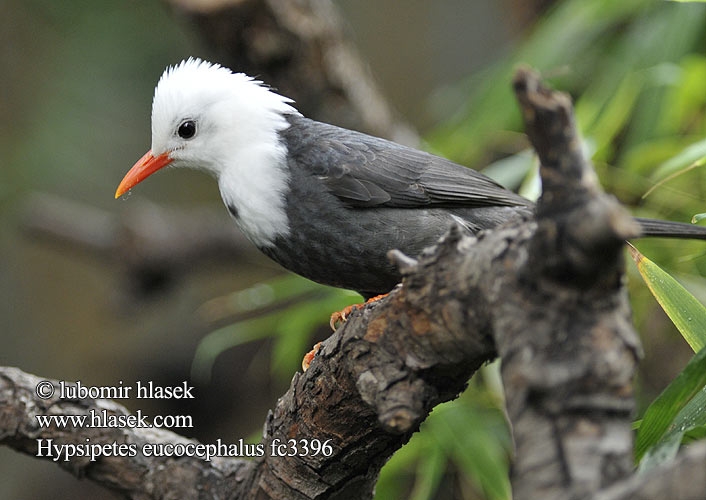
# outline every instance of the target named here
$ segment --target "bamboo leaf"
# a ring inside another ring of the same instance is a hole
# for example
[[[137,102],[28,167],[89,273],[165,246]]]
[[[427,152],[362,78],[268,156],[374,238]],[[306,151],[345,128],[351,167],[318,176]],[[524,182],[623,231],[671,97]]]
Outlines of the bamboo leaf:
[[[479,393],[468,395],[470,391],[466,391],[465,396],[451,403],[447,403],[436,408],[428,420],[425,427],[442,448],[446,450],[454,463],[478,485],[489,500],[508,500],[511,496],[508,472],[508,451],[510,447],[509,437],[502,414],[496,409],[485,408],[477,401],[472,401],[471,396],[475,396],[479,399]]]
[[[233,324],[213,331],[206,335],[198,344],[192,361],[191,372],[191,378],[198,383],[208,383],[211,378],[211,371],[217,357],[226,350],[243,344],[264,338],[271,335],[277,323],[277,319],[282,313],[277,313]]]
[[[703,410],[706,406],[706,388],[704,388],[694,396],[677,415],[661,439],[650,448],[646,452],[639,465],[639,472],[643,473],[658,465],[665,463],[673,459],[676,455],[685,434],[696,429],[703,429],[706,424],[706,411]]]
[[[688,169],[695,168],[704,164],[704,157],[706,157],[706,139],[692,144],[687,147],[680,153],[661,164],[656,170],[652,177],[656,180],[661,180],[681,171]]]
[[[425,500],[433,497],[444,474],[447,464],[447,458],[443,447],[433,446],[428,449],[426,454],[419,459],[415,484],[410,496],[410,500]]]
[[[706,218],[706,213],[701,213],[693,215],[692,220],[691,219],[692,224],[695,224]]]
[[[642,199],[644,199],[650,195],[651,193],[664,184],[679,176],[696,168],[703,166],[706,162],[706,156],[703,156],[690,164],[668,175],[652,186],[648,191],[643,194]]]
[[[676,280],[654,263],[644,256],[633,246],[629,245],[630,252],[637,265],[639,271],[650,290],[666,313],[695,352],[701,350],[706,344],[706,308]]]
[[[635,449],[636,460],[640,462],[649,450],[652,455],[659,455],[657,459],[663,461],[670,458],[670,454],[675,453],[674,445],[678,447],[681,437],[686,428],[686,421],[696,421],[694,425],[698,425],[698,420],[704,418],[703,403],[699,400],[693,403],[689,404],[703,390],[706,383],[706,349],[702,349],[691,360],[684,369],[675,379],[656,399],[646,411],[636,438]]]
[[[644,256],[630,244],[630,251],[644,280],[657,300],[692,348],[698,352],[681,373],[649,407],[639,427],[635,447],[636,460],[640,463],[640,471],[645,471],[673,459],[677,452],[685,432],[706,424],[706,388],[706,348],[706,308],[672,277]]]

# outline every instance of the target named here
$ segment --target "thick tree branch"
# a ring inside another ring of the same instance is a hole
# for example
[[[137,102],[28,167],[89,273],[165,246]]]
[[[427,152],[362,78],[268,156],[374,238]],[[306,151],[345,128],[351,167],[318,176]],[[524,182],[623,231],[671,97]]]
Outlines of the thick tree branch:
[[[614,200],[601,192],[581,151],[568,97],[544,88],[535,73],[519,69],[514,83],[530,137],[540,157],[544,189],[535,220],[519,220],[473,237],[454,227],[444,240],[415,260],[394,251],[390,254],[405,276],[402,284],[390,296],[357,312],[325,342],[306,373],[294,376],[290,387],[266,420],[262,444],[266,454],[252,461],[224,458],[207,463],[188,458],[157,460],[139,455],[127,458],[73,459],[62,466],[136,498],[370,499],[379,470],[393,452],[403,446],[435,405],[456,396],[479,365],[499,354],[516,449],[512,475],[514,499],[653,498],[665,489],[653,480],[642,481],[632,476],[632,379],[641,348],[631,324],[622,271],[623,240],[637,234],[637,228]],[[125,410],[103,401],[36,400],[32,393],[38,380],[11,368],[0,371],[0,441],[24,452],[36,453],[38,437],[53,437],[58,443],[105,442],[185,441],[172,433],[123,429],[115,433],[106,430],[38,428],[35,414],[85,413],[94,407],[120,413]],[[279,456],[270,452],[270,445],[290,438],[330,442],[331,456]],[[706,464],[703,446],[697,446],[657,474],[671,485]],[[670,498],[697,498],[691,488],[671,492]]]
[[[489,290],[498,352],[503,360],[502,370],[510,419],[513,425],[516,449],[512,475],[514,499],[553,499],[582,498],[626,476],[632,469],[632,439],[630,419],[633,408],[632,381],[641,346],[631,324],[627,295],[623,285],[622,247],[626,238],[640,234],[636,226],[614,199],[601,193],[592,170],[582,153],[568,96],[545,89],[532,71],[519,69],[514,84],[530,138],[540,158],[543,191],[537,207],[537,229],[522,252],[508,258],[507,272],[518,277],[514,284],[511,275]]]
[[[24,373],[17,368],[0,368],[0,442],[35,457],[38,453],[38,445],[93,444],[109,445],[133,444],[140,450],[144,444],[175,443],[195,443],[172,432],[159,429],[136,428],[40,427],[36,415],[71,415],[91,417],[91,410],[99,415],[104,410],[112,415],[121,416],[130,414],[125,408],[111,401],[86,399],[76,400],[52,398],[46,400],[36,397],[36,388],[44,379]],[[138,454],[132,457],[105,457],[92,461],[86,456],[55,460],[62,467],[78,477],[85,477],[134,499],[163,498],[228,498],[252,467],[251,462],[216,457],[210,462],[186,456],[176,460],[166,457],[148,457]],[[44,449],[40,454],[50,461],[57,455]],[[57,396],[59,393],[59,381],[53,381]]]

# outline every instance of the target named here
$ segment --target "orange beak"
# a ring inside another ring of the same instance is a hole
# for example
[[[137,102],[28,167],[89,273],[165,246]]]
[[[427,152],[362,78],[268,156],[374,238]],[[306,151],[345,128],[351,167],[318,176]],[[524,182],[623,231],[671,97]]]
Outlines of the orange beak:
[[[139,160],[135,164],[128,172],[123,179],[117,189],[115,195],[116,199],[136,185],[160,169],[172,162],[172,158],[168,157],[168,153],[164,153],[154,158],[150,150]]]

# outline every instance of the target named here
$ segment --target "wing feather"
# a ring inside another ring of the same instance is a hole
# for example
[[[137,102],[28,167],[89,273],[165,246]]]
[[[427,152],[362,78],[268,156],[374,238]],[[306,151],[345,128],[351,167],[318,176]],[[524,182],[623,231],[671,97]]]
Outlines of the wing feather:
[[[281,133],[287,145],[290,161],[295,161],[299,167],[320,179],[331,193],[350,206],[357,207],[389,206],[407,208],[429,206],[470,207],[493,206],[531,206],[530,202],[476,171],[437,156],[364,134],[310,120],[299,116],[292,115],[288,117],[291,126]]]

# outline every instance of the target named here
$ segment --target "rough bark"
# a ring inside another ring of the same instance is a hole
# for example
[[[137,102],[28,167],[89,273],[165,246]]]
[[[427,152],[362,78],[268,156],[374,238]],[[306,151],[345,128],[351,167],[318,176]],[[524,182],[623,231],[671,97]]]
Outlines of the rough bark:
[[[674,463],[658,467],[650,470],[649,474],[635,474],[596,495],[594,500],[703,500],[706,496],[706,440],[694,444],[685,449],[676,459]]]
[[[59,399],[55,397],[45,400],[36,396],[36,386],[46,379],[24,373],[15,368],[0,368],[0,442],[36,457],[39,439],[51,439],[53,444],[59,446],[65,444],[122,444],[133,443],[139,447],[146,443],[187,443],[192,441],[171,432],[160,429],[132,428],[90,428],[84,427],[70,428],[40,427],[35,415],[90,415],[91,410],[98,412],[105,410],[116,416],[129,414],[125,408],[111,401],[86,399],[79,400]],[[106,487],[123,493],[133,499],[230,498],[231,492],[236,491],[250,467],[249,462],[215,458],[210,463],[198,458],[183,457],[176,461],[168,458],[148,457],[138,454],[131,458],[108,457],[93,461],[86,457],[80,457],[67,461],[59,460],[57,464],[78,477],[91,479]],[[59,381],[53,381],[59,395]]]
[[[574,123],[569,96],[544,89],[529,71],[521,69],[516,73],[515,88],[522,109],[528,135],[540,158],[543,192],[536,209],[537,228],[521,252],[506,257],[508,274],[489,290],[494,316],[494,336],[501,359],[508,413],[513,426],[516,450],[512,479],[515,500],[586,498],[589,494],[628,475],[632,468],[632,437],[629,419],[633,410],[632,381],[641,346],[631,324],[629,304],[623,284],[622,250],[625,238],[639,235],[639,228],[613,198],[601,193],[591,166],[584,157]]]
[[[631,413],[633,408],[632,379],[640,348],[631,324],[622,271],[623,241],[639,232],[633,222],[612,198],[602,194],[582,153],[568,96],[542,88],[537,75],[523,69],[516,72],[515,87],[530,138],[539,155],[544,190],[534,220],[518,221],[473,237],[454,227],[444,240],[415,260],[394,251],[390,254],[405,276],[402,284],[390,296],[355,313],[323,345],[307,373],[294,375],[290,388],[266,419],[262,444],[267,451],[274,439],[331,440],[332,456],[282,457],[270,453],[251,461],[223,457],[209,462],[192,459],[107,458],[92,462],[77,458],[61,466],[135,498],[370,499],[380,467],[394,451],[403,446],[436,404],[456,397],[470,376],[482,363],[499,355],[516,449],[511,479],[515,499],[664,498],[666,486],[692,481],[696,484],[670,491],[670,499],[697,498],[704,490],[702,471],[706,463],[703,445],[695,446],[670,466],[658,470],[649,480],[632,475]],[[0,371],[0,442],[33,455],[38,437],[51,436],[59,442],[143,442],[166,441],[184,442],[184,438],[164,431],[68,429],[39,429],[35,414],[85,413],[91,408],[105,408],[120,414],[121,408],[104,401],[38,400],[33,394],[37,379],[10,368]]]

